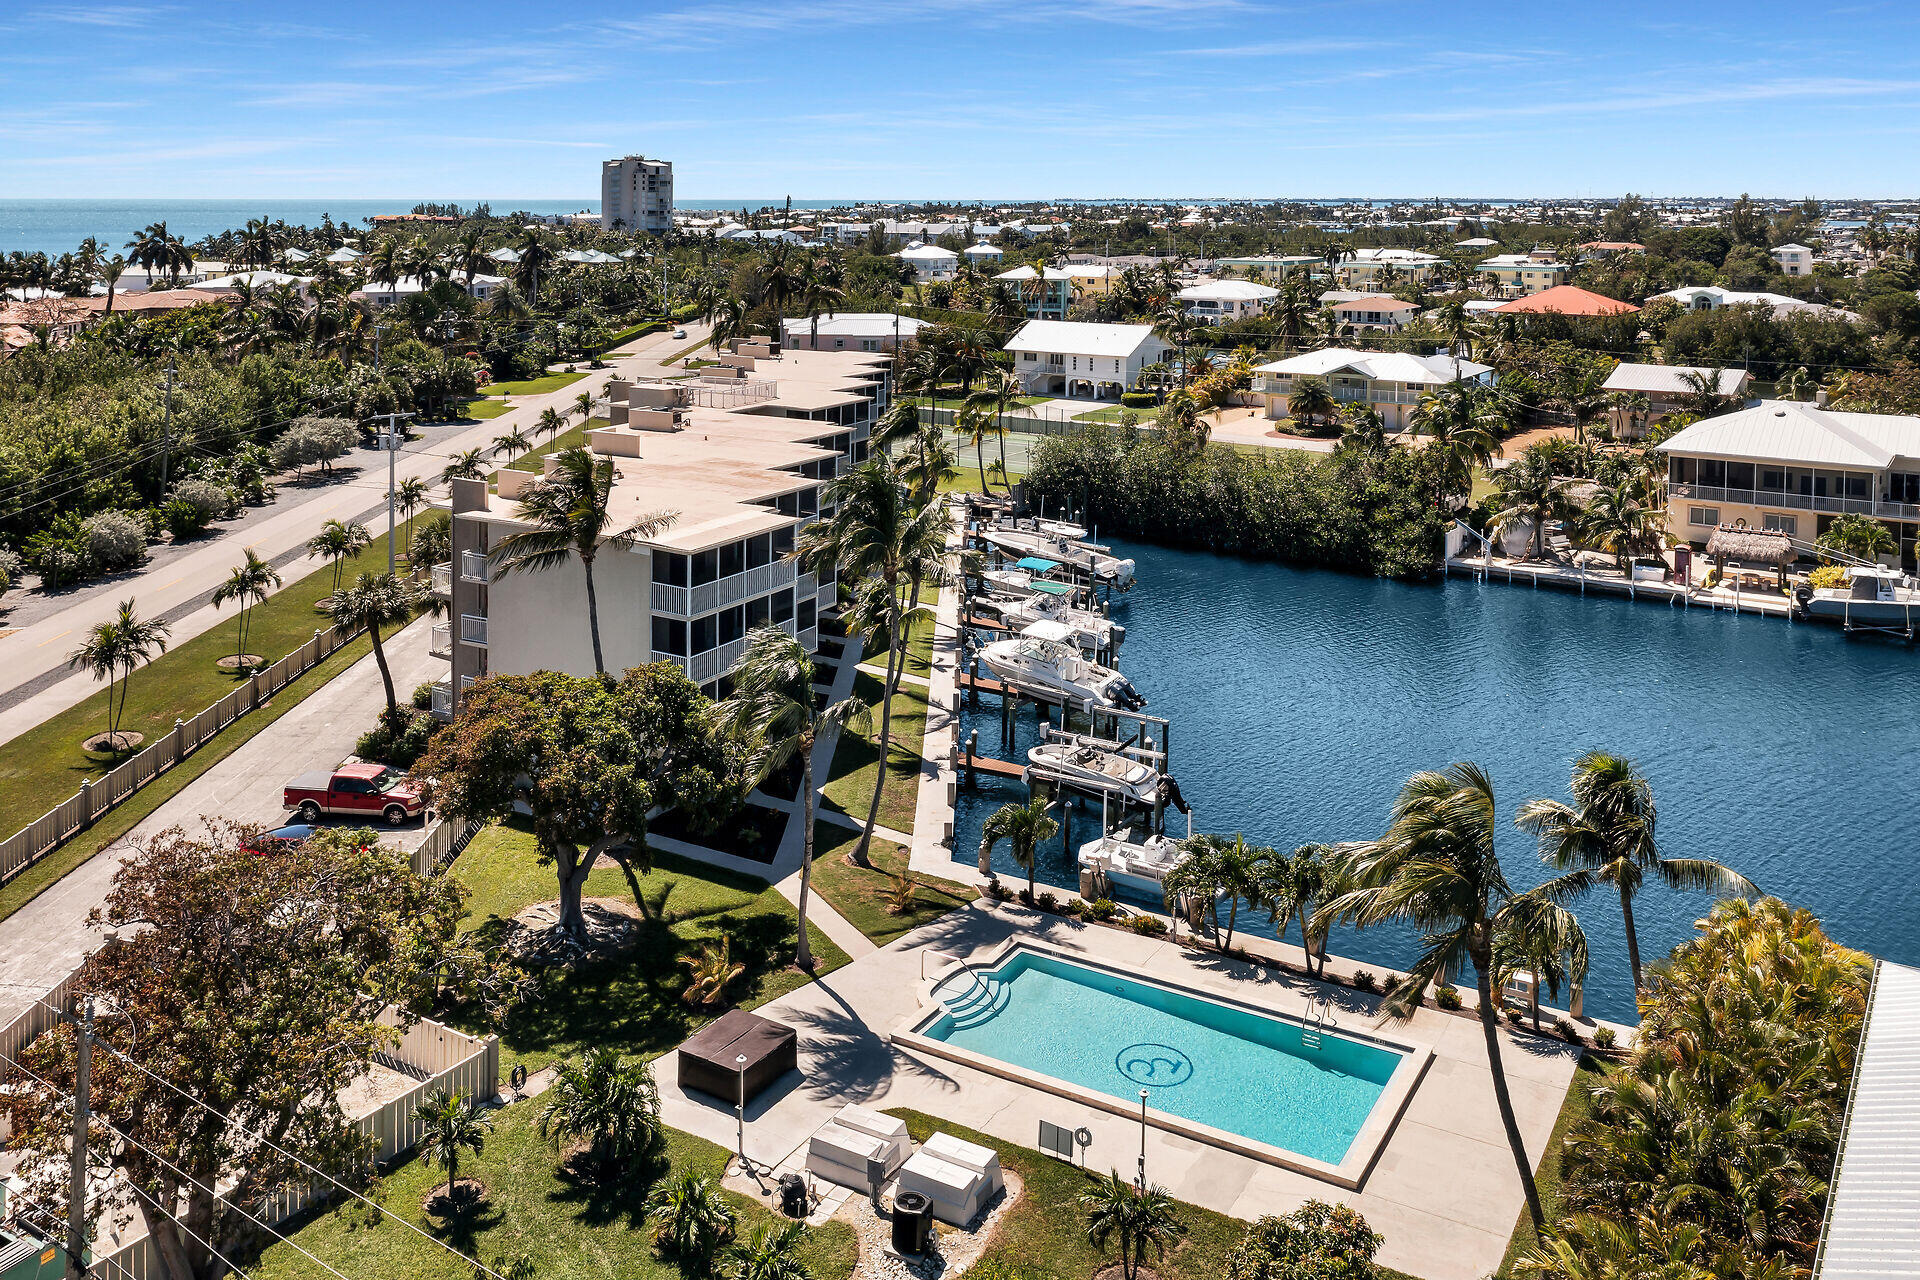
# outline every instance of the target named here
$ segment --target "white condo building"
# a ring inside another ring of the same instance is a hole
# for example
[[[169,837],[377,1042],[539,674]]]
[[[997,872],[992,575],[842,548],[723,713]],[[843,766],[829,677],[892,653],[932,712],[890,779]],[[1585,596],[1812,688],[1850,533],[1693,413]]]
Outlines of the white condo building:
[[[673,167],[670,161],[648,159],[638,154],[603,162],[600,226],[609,230],[621,228],[663,236],[673,228]]]

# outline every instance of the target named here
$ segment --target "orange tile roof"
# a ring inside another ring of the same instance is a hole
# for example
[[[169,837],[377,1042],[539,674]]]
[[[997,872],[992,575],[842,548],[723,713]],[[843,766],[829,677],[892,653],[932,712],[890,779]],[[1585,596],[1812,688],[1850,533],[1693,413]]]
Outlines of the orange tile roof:
[[[1559,285],[1529,296],[1506,302],[1493,309],[1498,314],[1558,314],[1572,316],[1604,316],[1638,312],[1639,307],[1569,285]]]

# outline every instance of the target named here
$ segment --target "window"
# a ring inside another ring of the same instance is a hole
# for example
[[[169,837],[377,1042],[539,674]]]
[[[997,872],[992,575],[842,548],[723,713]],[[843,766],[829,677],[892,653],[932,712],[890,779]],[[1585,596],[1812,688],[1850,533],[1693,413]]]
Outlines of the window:
[[[743,572],[746,566],[746,548],[744,542],[733,542],[718,548],[719,574],[723,579]]]
[[[1024,362],[1035,362],[1037,359],[1037,353],[1029,351],[1023,352],[1021,357]]]
[[[353,795],[370,794],[374,789],[372,783],[367,780],[358,778],[340,778],[335,780],[331,789],[338,793]]]
[[[717,615],[709,615],[695,620],[691,625],[691,642],[690,653],[696,655],[710,651],[717,646],[718,626]]]
[[[800,601],[799,605],[797,625],[798,630],[805,631],[813,628],[816,624],[816,602],[814,598],[810,597]]]
[[[1763,527],[1766,530],[1780,533],[1793,538],[1797,533],[1797,520],[1796,516],[1773,513],[1765,513],[1763,519]]]
[[[722,645],[741,639],[745,632],[745,612],[743,606],[737,605],[721,611],[718,615],[718,640]]]
[[[795,530],[791,525],[774,531],[772,535],[772,547],[775,558],[782,558],[792,553],[795,548]]]
[[[1719,508],[1715,507],[1691,506],[1689,510],[1689,524],[1704,527],[1717,527],[1720,522],[1720,515]]]
[[[686,621],[655,616],[652,620],[652,648],[655,652],[686,657],[687,626]]]
[[[719,561],[717,549],[710,549],[696,554],[692,558],[692,585],[701,585],[715,581],[719,575],[718,570]]]
[[[771,602],[771,621],[777,624],[788,621],[794,617],[794,607],[795,603],[793,589],[789,587],[773,594],[770,598]]]
[[[745,605],[746,615],[746,626],[750,631],[767,625],[770,621],[771,607],[770,597],[760,597],[750,601]]]
[[[746,544],[746,567],[750,569],[761,567],[769,563],[772,557],[771,534],[762,534],[749,539]]]

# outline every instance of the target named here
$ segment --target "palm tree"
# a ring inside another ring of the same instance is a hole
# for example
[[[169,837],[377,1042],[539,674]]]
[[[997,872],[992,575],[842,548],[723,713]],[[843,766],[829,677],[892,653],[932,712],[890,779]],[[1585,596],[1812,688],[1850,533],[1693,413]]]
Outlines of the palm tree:
[[[533,447],[533,443],[528,437],[523,427],[514,426],[493,439],[491,448],[496,457],[507,458],[530,451]]]
[[[421,585],[415,581],[387,573],[376,575],[361,573],[353,586],[335,593],[325,606],[337,626],[346,628],[350,634],[364,628],[368,633],[374,658],[381,675],[385,692],[388,724],[397,730],[403,723],[394,684],[383,646],[382,628],[400,628],[412,620],[422,598]]]
[[[1474,468],[1487,466],[1502,450],[1495,431],[1499,414],[1483,403],[1485,388],[1473,383],[1456,380],[1423,395],[1409,419],[1415,432],[1427,436],[1440,462],[1443,495],[1460,501],[1471,493]]]
[[[914,504],[923,505],[931,503],[938,494],[940,485],[958,475],[958,460],[956,452],[946,433],[936,426],[929,425],[919,429],[901,453],[899,464],[901,478],[907,485]]]
[[[1510,528],[1527,528],[1532,531],[1533,559],[1544,559],[1546,527],[1549,521],[1563,514],[1568,507],[1567,490],[1572,481],[1562,481],[1555,476],[1550,457],[1543,450],[1528,449],[1497,475],[1495,485],[1500,508],[1493,513],[1490,523],[1495,533],[1503,533]]]
[[[1630,563],[1634,556],[1663,545],[1667,537],[1662,513],[1644,503],[1638,485],[1629,481],[1598,488],[1575,523],[1577,532],[1583,542],[1614,555],[1618,570],[1630,575]]]
[[[94,625],[83,643],[69,655],[69,667],[86,667],[96,680],[104,678],[108,683],[108,752],[118,753],[121,742],[119,727],[133,670],[166,650],[171,625],[163,621],[141,619],[136,614],[134,601],[130,599],[120,603],[115,619]],[[115,699],[115,680],[119,683],[118,703]]]
[[[565,418],[554,408],[548,407],[541,410],[534,424],[535,430],[545,434],[550,444],[565,427]]]
[[[1547,798],[1529,799],[1519,809],[1515,824],[1537,837],[1543,859],[1558,871],[1584,873],[1595,884],[1612,884],[1619,894],[1632,981],[1636,994],[1645,988],[1633,910],[1633,899],[1649,875],[1675,890],[1710,889],[1722,895],[1758,896],[1758,890],[1747,878],[1717,862],[1703,858],[1671,858],[1661,854],[1656,841],[1657,809],[1650,785],[1629,758],[1594,749],[1583,754],[1572,766],[1571,783],[1574,805]]]
[[[1383,418],[1377,409],[1367,403],[1353,402],[1346,405],[1341,415],[1342,424],[1340,446],[1373,458],[1379,458],[1386,454],[1388,447]]]
[[[456,236],[452,249],[454,268],[464,273],[467,291],[471,293],[475,276],[492,265],[485,248],[485,229],[476,223],[465,228]]]
[[[614,466],[612,458],[598,459],[585,447],[575,446],[553,457],[553,470],[521,491],[516,517],[529,527],[507,535],[489,554],[490,564],[503,575],[523,570],[538,572],[554,569],[578,559],[583,572],[596,674],[605,674],[594,574],[595,559],[602,549],[629,550],[664,530],[678,515],[668,510],[637,518],[616,532],[611,507]]]
[[[806,920],[815,838],[816,789],[814,783],[815,744],[828,729],[864,732],[871,709],[856,697],[821,707],[813,692],[817,672],[812,658],[798,642],[776,626],[755,629],[740,660],[729,671],[733,695],[715,707],[716,722],[726,735],[748,743],[746,772],[756,786],[798,756],[802,772],[803,855],[798,906],[799,928],[795,964],[810,970],[812,962]]]
[[[240,610],[236,631],[236,666],[245,666],[251,607],[266,600],[271,590],[282,586],[282,577],[250,548],[245,550],[243,562],[232,569],[227,579],[214,589],[210,601],[216,610],[229,601],[238,602]]]
[[[1330,422],[1338,407],[1326,379],[1313,375],[1303,375],[1295,379],[1288,398],[1288,414],[1298,423],[1305,425]]]
[[[1611,396],[1604,388],[1604,375],[1592,367],[1568,368],[1557,387],[1556,396],[1565,410],[1574,418],[1577,445],[1585,445],[1587,427],[1607,409]]]
[[[1170,876],[1178,881],[1178,888],[1206,902],[1218,932],[1217,901],[1224,896],[1229,901],[1229,915],[1221,945],[1222,953],[1230,952],[1237,921],[1237,911],[1242,900],[1261,905],[1262,866],[1279,857],[1273,849],[1247,845],[1243,835],[1237,832],[1232,839],[1210,834],[1197,835],[1180,842],[1186,856]]]
[[[493,1121],[464,1093],[439,1090],[413,1108],[412,1121],[420,1128],[419,1150],[424,1160],[444,1168],[449,1175],[444,1200],[450,1210],[453,1206],[458,1160],[462,1152],[470,1151],[477,1155],[482,1152],[486,1136],[492,1131]]]
[[[656,1186],[646,1199],[646,1214],[652,1225],[652,1236],[656,1249],[675,1257],[696,1271],[704,1271],[720,1247],[734,1236],[736,1216],[710,1177],[689,1171]]]
[[[1579,925],[1559,902],[1582,885],[1555,880],[1523,895],[1512,892],[1495,851],[1496,812],[1492,780],[1475,764],[1458,762],[1439,771],[1421,771],[1408,780],[1394,803],[1390,825],[1380,838],[1344,847],[1341,868],[1356,886],[1324,905],[1314,916],[1317,926],[1344,919],[1364,928],[1394,922],[1410,923],[1421,935],[1425,950],[1389,993],[1384,1011],[1395,1018],[1410,1018],[1424,990],[1470,962],[1474,968],[1480,1021],[1498,1109],[1536,1232],[1544,1227],[1544,1213],[1515,1117],[1501,1055],[1494,977],[1496,944],[1515,935],[1554,940],[1553,950],[1572,951]]]
[[[969,410],[992,408],[991,430],[996,437],[1002,474],[1006,469],[1006,433],[1005,417],[1009,405],[1020,397],[1022,388],[1017,375],[1009,371],[996,369],[988,375],[989,381],[979,389],[968,394],[964,403]],[[983,490],[986,485],[983,474]],[[979,437],[976,429],[975,441]]]
[[[404,521],[403,552],[411,563],[411,554],[413,534],[411,521],[416,513],[427,504],[430,498],[430,484],[422,477],[409,477],[400,482],[395,491],[395,501]]]
[[[107,287],[105,310],[110,316],[113,309],[118,282],[124,274],[128,264],[126,259],[119,254],[103,260],[97,270],[98,279]]]
[[[539,1133],[557,1147],[564,1138],[585,1139],[593,1163],[604,1177],[629,1167],[653,1148],[661,1133],[658,1092],[650,1067],[643,1059],[625,1060],[614,1046],[590,1048],[578,1059],[567,1059],[558,1064],[538,1120]]]
[[[1805,366],[1800,366],[1781,376],[1776,382],[1775,397],[1784,400],[1802,401],[1810,398],[1817,385]]]
[[[192,269],[193,259],[191,252],[181,240],[171,235],[165,221],[159,221],[148,226],[124,246],[131,251],[129,259],[150,273],[165,272],[170,282],[177,283],[180,273]]]
[[[484,451],[480,448],[476,447],[452,455],[440,474],[440,481],[446,483],[456,479],[481,479],[485,474],[485,466],[483,460]]]
[[[320,532],[305,544],[310,556],[326,558],[332,570],[332,593],[339,593],[345,558],[356,554],[371,543],[371,534],[365,525],[356,522],[350,523],[330,518],[323,525]]]
[[[590,392],[582,392],[577,394],[571,403],[570,412],[577,413],[583,424],[592,418],[593,412],[594,398]]]
[[[540,304],[539,281],[542,270],[551,266],[554,255],[551,241],[545,232],[530,226],[523,230],[514,247],[519,255],[513,266],[513,276],[515,283],[524,289],[530,306],[537,310]]]
[[[1711,416],[1730,406],[1735,398],[1722,392],[1721,387],[1726,380],[1724,369],[1716,367],[1702,370],[1688,370],[1680,373],[1680,379],[1687,388],[1681,399],[1682,410],[1703,418]]]
[[[728,1272],[729,1280],[809,1280],[810,1274],[798,1254],[798,1248],[807,1235],[807,1224],[800,1219],[766,1224],[756,1230],[748,1243],[734,1246]]]
[[[1123,1280],[1132,1280],[1150,1249],[1157,1259],[1164,1257],[1169,1246],[1186,1230],[1177,1215],[1176,1204],[1163,1186],[1139,1188],[1123,1180],[1115,1170],[1081,1196],[1089,1243],[1104,1253],[1110,1241],[1117,1247]]]
[[[1035,796],[1025,805],[1008,803],[987,818],[982,830],[984,853],[990,854],[992,848],[1002,839],[1007,840],[1016,863],[1027,872],[1026,900],[1033,900],[1039,847],[1056,834],[1059,826],[1047,814],[1049,805],[1044,796]]]
[[[821,503],[833,506],[833,514],[802,529],[795,554],[806,568],[833,565],[840,580],[857,584],[872,581],[876,590],[886,592],[880,601],[888,644],[878,748],[880,762],[867,818],[853,856],[857,865],[865,866],[873,828],[889,771],[892,706],[904,665],[907,614],[922,611],[917,596],[920,583],[940,581],[949,525],[943,508],[934,502],[918,506],[896,467],[884,454],[875,454],[825,486]]]

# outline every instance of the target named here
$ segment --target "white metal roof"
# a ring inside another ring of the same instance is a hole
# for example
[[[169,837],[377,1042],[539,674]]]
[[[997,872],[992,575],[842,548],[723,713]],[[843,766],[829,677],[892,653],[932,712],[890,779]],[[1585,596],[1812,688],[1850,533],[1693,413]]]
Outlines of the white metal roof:
[[[934,245],[920,245],[899,251],[895,256],[908,260],[937,261],[957,261],[958,256],[956,252]]]
[[[1695,389],[1686,379],[1686,375],[1712,376],[1714,371],[1706,367],[1658,365],[1627,362],[1621,362],[1609,375],[1603,384],[1603,390],[1660,394],[1687,394]],[[1748,371],[1736,369],[1720,369],[1714,383],[1714,390],[1722,395],[1737,396],[1743,392],[1749,379]]]
[[[1279,292],[1274,288],[1248,281],[1220,281],[1197,284],[1181,289],[1178,295],[1182,300],[1245,301],[1267,301],[1277,297]]]
[[[1438,264],[1444,260],[1434,255],[1420,251],[1390,247],[1386,248],[1363,248],[1349,252],[1343,260],[1350,263],[1369,263],[1400,266],[1429,266]]]
[[[1007,342],[1004,349],[1010,352],[1054,353],[1129,358],[1147,344],[1163,346],[1155,336],[1151,325],[1098,323],[1045,320],[1028,320]]]
[[[1920,970],[1880,961],[1859,1052],[1843,1145],[1833,1181],[1821,1250],[1815,1269],[1816,1280],[1897,1280],[1920,1277]]]
[[[1762,401],[1756,406],[1694,423],[1658,446],[1669,453],[1808,466],[1826,466],[1877,470],[1887,467],[1895,457],[1920,458],[1920,418],[1824,410],[1802,401]]]
[[[817,319],[819,335],[827,337],[890,338],[897,332],[901,338],[911,338],[929,322],[890,313],[821,313]],[[782,324],[789,333],[810,335],[814,330],[814,322],[808,317],[786,317]]]
[[[1496,255],[1482,260],[1478,264],[1481,268],[1492,269],[1534,268],[1545,269],[1564,270],[1565,266],[1557,261],[1538,259],[1524,253]]]
[[[1256,372],[1322,376],[1336,371],[1349,370],[1370,380],[1428,384],[1475,378],[1490,371],[1490,366],[1445,355],[1421,356],[1398,352],[1365,352],[1348,349],[1331,348],[1312,352],[1258,366]]]

